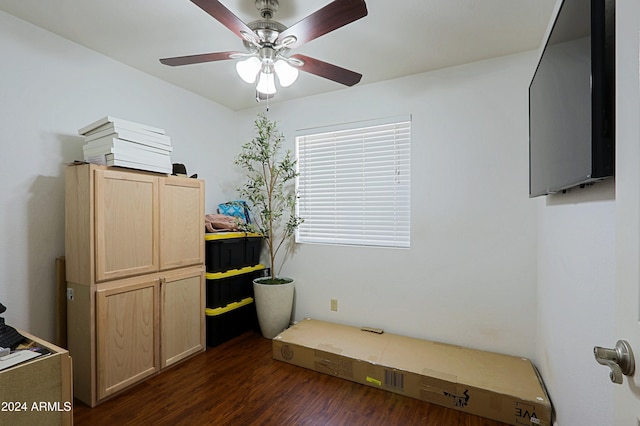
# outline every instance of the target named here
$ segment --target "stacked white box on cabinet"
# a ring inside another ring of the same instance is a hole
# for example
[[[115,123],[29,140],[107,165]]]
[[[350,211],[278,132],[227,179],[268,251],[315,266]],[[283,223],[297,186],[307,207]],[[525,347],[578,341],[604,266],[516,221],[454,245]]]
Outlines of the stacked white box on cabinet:
[[[117,118],[111,116],[107,116],[80,129],[78,133],[84,136],[86,143],[83,148],[85,162],[110,166],[117,166],[170,174],[172,169],[171,153],[173,149],[170,138],[163,129]]]

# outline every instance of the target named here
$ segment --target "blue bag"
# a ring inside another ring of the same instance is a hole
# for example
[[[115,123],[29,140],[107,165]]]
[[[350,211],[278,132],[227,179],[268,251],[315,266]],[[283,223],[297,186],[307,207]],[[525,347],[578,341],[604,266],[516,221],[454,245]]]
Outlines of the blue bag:
[[[237,217],[243,220],[247,224],[252,224],[251,220],[250,211],[248,206],[246,202],[242,200],[237,200],[218,204],[218,213],[229,216]]]

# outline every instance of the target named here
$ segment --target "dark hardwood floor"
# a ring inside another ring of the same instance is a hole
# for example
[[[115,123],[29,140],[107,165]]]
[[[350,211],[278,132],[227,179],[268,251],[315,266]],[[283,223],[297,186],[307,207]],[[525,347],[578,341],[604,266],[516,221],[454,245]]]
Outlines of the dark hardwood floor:
[[[504,424],[359,384],[274,360],[271,355],[271,341],[254,332],[248,332],[236,338],[195,357],[156,376],[120,395],[95,407],[91,408],[76,400],[74,404],[74,422],[75,426],[92,425],[318,425],[384,425],[500,426]]]

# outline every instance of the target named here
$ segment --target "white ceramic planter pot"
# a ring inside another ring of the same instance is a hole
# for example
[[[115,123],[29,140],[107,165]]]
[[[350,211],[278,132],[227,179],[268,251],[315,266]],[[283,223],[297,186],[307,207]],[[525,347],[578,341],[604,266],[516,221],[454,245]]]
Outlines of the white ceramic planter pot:
[[[259,325],[263,336],[266,338],[272,339],[289,326],[293,307],[294,285],[293,281],[283,284],[261,284],[259,278],[253,281],[255,303]]]

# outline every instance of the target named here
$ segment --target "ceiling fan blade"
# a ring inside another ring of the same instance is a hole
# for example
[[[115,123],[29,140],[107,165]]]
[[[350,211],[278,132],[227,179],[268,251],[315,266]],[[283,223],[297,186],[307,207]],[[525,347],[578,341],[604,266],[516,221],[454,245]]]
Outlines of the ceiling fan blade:
[[[303,61],[303,65],[297,66],[300,70],[328,79],[342,84],[348,86],[352,86],[360,82],[362,75],[353,71],[303,55],[297,54],[290,57],[296,59]]]
[[[190,0],[195,4],[229,29],[240,38],[257,40],[259,39],[252,29],[248,26],[227,8],[217,0]]]
[[[296,41],[288,46],[290,48],[298,47],[310,41],[366,16],[368,13],[364,0],[336,0],[313,13],[290,27],[279,35],[278,40],[281,41],[287,37],[292,35],[296,37]]]
[[[233,59],[232,55],[242,54],[240,52],[230,51],[228,52],[222,52],[202,54],[190,55],[177,57],[167,58],[160,59],[160,62],[166,65],[173,66],[178,66],[185,65],[208,62],[219,61],[224,60]]]

